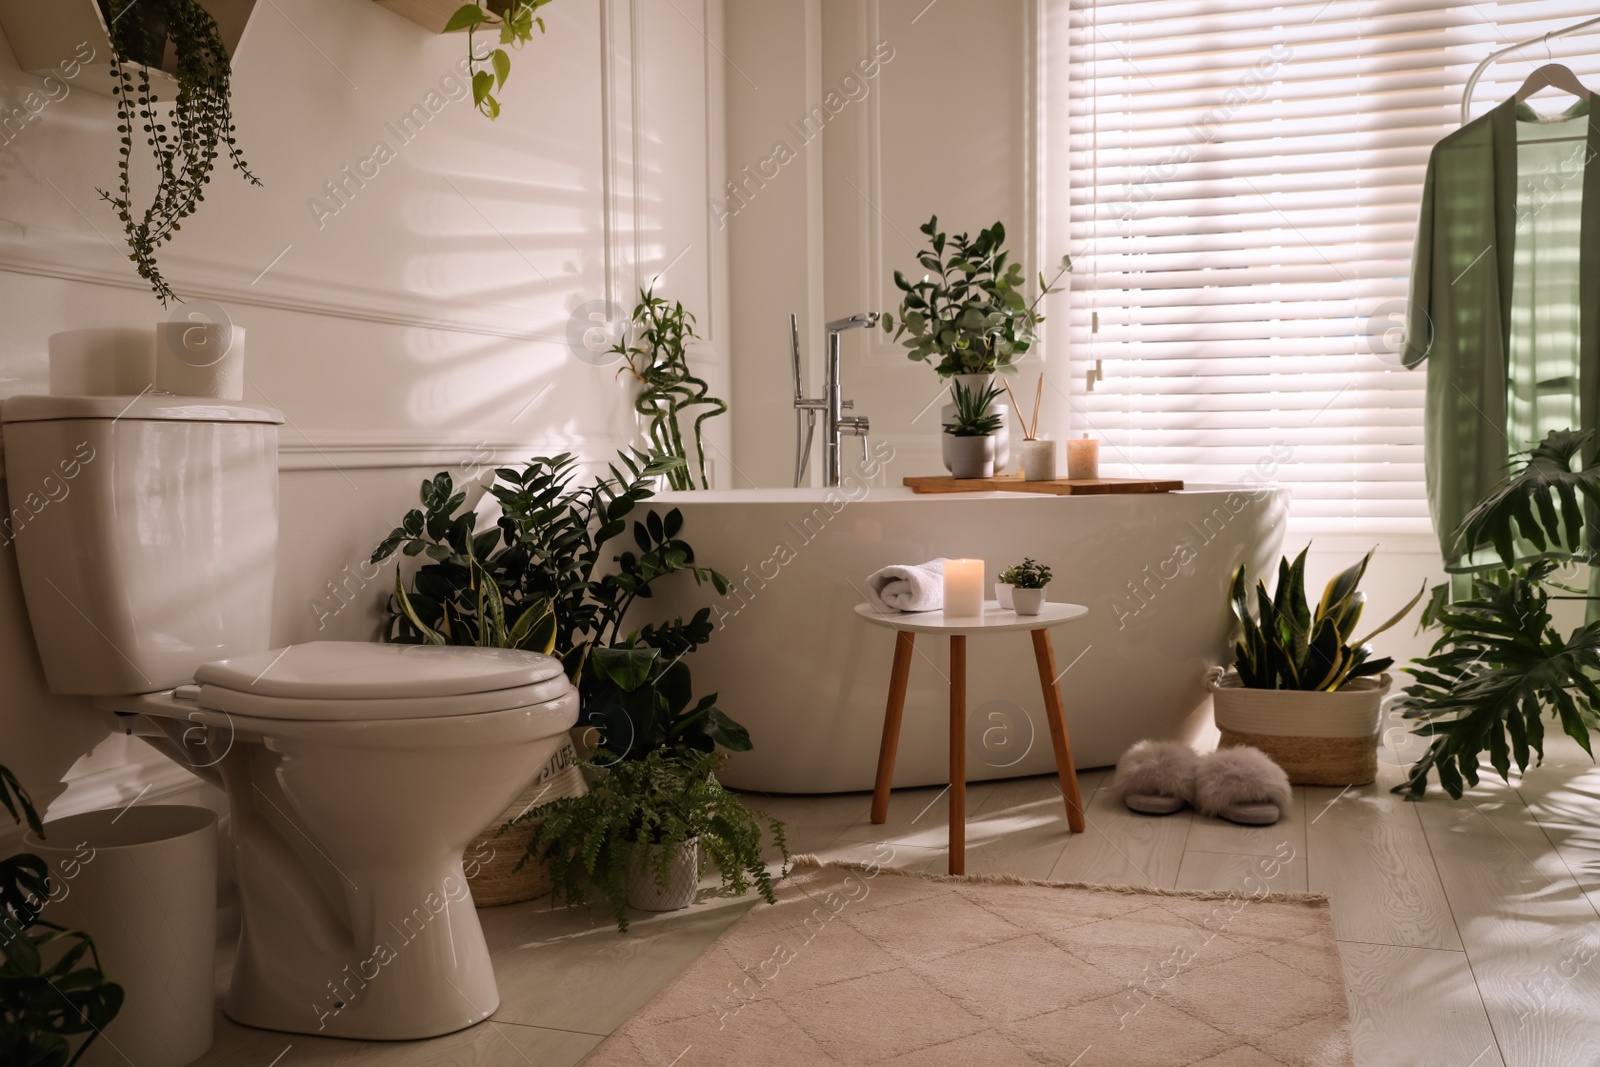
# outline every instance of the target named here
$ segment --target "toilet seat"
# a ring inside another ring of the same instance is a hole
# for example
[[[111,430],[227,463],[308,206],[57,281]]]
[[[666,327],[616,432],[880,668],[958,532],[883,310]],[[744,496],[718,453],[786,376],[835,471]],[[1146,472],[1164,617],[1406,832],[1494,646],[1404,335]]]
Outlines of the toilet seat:
[[[268,720],[335,721],[381,721],[468,716],[538,706],[557,699],[572,689],[559,660],[544,654],[505,649],[342,642],[312,642],[205,664],[195,673],[200,708]]]

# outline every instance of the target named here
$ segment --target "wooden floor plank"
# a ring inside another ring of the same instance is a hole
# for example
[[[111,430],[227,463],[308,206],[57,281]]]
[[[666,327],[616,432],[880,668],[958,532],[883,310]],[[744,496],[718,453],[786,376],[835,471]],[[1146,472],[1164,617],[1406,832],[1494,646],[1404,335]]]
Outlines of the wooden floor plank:
[[[1168,816],[1144,816],[1129,811],[1104,783],[1090,796],[1086,795],[1086,833],[1072,836],[1048,878],[1053,881],[1074,881],[1174,888],[1193,814],[1187,809]]]
[[[1600,938],[1596,911],[1518,794],[1511,786],[1486,780],[1459,802],[1437,795],[1416,807],[1506,1067],[1541,1067],[1600,1063]]]
[[[1285,840],[1285,850],[1277,856],[1249,854],[1206,852],[1189,849],[1184,852],[1174,888],[1182,890],[1211,890],[1232,891],[1247,895],[1261,892],[1263,888],[1270,892],[1307,892],[1307,869],[1303,853],[1296,853],[1288,848]]]
[[[1351,1013],[1351,1029],[1357,1067],[1504,1067],[1465,952],[1340,942],[1340,950]]]
[[[1457,949],[1463,948],[1414,803],[1388,792],[1404,775],[1398,767],[1384,766],[1375,784],[1347,789],[1317,786],[1306,790],[1308,889],[1331,896],[1336,934],[1342,940],[1416,948]]]
[[[1048,880],[1073,836],[1068,828],[1063,798],[1056,778],[1052,775],[997,783],[986,801],[968,821],[966,871],[970,874],[1005,873],[1028,879]],[[1098,788],[1106,772],[1090,771],[1079,775],[1080,792],[1087,797]]]

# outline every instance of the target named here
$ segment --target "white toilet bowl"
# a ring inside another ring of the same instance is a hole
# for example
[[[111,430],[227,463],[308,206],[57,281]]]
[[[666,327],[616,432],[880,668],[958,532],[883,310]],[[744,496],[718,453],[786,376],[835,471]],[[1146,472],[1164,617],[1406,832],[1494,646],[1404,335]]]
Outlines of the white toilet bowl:
[[[462,864],[462,851],[531,781],[577,720],[578,700],[557,659],[537,654],[488,649],[325,642],[242,656],[200,667],[196,687],[113,702],[116,711],[141,713],[166,736],[168,753],[220,778],[229,795],[241,913],[240,950],[224,1008],[230,1019],[255,1027],[346,1038],[411,1039],[451,1032],[479,1022],[496,1010],[500,998]]]

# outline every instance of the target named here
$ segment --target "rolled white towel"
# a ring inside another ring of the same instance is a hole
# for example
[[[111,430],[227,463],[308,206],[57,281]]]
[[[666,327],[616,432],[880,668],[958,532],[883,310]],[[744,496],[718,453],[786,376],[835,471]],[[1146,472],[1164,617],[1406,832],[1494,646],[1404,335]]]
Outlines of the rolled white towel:
[[[868,597],[874,608],[883,611],[915,612],[941,610],[943,605],[943,557],[918,565],[894,565],[882,568],[867,578]]]

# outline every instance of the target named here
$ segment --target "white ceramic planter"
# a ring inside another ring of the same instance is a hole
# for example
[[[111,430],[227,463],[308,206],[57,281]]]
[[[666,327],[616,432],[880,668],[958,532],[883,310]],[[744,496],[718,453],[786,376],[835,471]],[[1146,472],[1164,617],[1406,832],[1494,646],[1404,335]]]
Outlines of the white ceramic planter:
[[[946,433],[944,437],[948,454],[948,465],[953,477],[957,479],[987,478],[993,477],[996,471],[996,455],[995,440],[994,436],[957,436]]]
[[[1215,721],[1222,734],[1222,745],[1243,744],[1262,749],[1282,767],[1293,783],[1311,785],[1363,785],[1375,780],[1382,702],[1391,685],[1390,675],[1358,679],[1333,692],[1252,689],[1242,686],[1235,672],[1213,667],[1207,679],[1212,695]]]
[[[678,845],[671,866],[667,887],[663,887],[656,877],[656,866],[661,845],[636,845],[630,857],[625,886],[628,906],[647,911],[674,911],[687,907],[695,901],[700,879],[701,861],[697,839]]]
[[[1045,588],[1027,588],[1013,587],[1011,595],[1015,611],[1018,615],[1031,616],[1040,614],[1045,598]]]
[[[994,587],[996,596],[996,601],[1003,610],[1014,610],[1012,595],[1014,587],[1004,582],[996,582]]]
[[[1011,441],[1010,432],[1011,408],[1004,393],[990,405],[990,411],[1001,416],[1001,429],[994,435],[995,445],[994,471],[998,473],[1005,471],[1011,459]],[[954,473],[949,435],[942,432],[942,426],[955,420],[955,406],[952,402],[942,406],[940,416],[942,460],[947,470]],[[968,390],[985,389],[994,381],[994,375],[973,374],[952,376],[950,386],[952,398],[955,383],[959,383]]]
[[[45,840],[29,834],[24,847],[50,864],[53,897],[43,910],[42,919],[88,933],[93,938],[106,974],[125,989],[125,1001],[117,1016],[79,1062],[87,1067],[135,1063],[142,1067],[182,1067],[207,1052],[213,1040],[216,925],[217,819],[210,809],[173,804],[88,812],[45,823]]]

